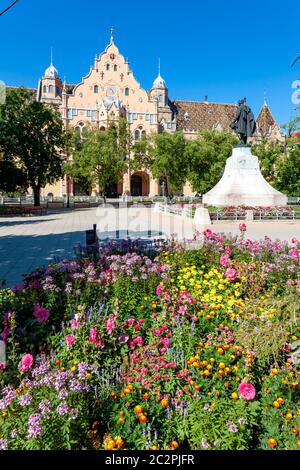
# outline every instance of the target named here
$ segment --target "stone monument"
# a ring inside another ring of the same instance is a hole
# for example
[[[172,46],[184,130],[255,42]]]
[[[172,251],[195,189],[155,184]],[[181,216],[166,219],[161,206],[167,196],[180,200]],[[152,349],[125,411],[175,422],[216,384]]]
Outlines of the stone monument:
[[[256,129],[256,125],[253,113],[250,108],[246,103],[246,99],[239,100],[239,105],[236,116],[230,127],[240,136],[240,144],[233,148],[232,156],[227,159],[225,170],[220,180],[215,187],[203,196],[203,203],[207,205],[218,206],[260,206],[264,207],[271,206],[283,206],[287,205],[287,197],[275,189],[266,181],[261,173],[258,157],[252,154],[250,145],[247,145],[247,139],[253,135]]]

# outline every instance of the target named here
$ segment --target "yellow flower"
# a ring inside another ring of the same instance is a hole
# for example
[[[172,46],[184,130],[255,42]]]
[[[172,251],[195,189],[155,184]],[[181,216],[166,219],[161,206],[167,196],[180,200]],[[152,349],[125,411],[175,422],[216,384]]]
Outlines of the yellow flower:
[[[237,400],[238,398],[238,393],[237,392],[233,392],[231,395],[234,400]]]

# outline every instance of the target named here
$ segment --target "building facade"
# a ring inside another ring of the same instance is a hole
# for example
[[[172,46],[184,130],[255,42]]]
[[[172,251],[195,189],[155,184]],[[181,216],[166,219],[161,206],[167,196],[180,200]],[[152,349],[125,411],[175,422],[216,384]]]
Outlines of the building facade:
[[[94,63],[89,72],[83,79],[81,83],[74,85],[63,83],[52,61],[39,82],[37,92],[37,100],[59,108],[66,128],[73,128],[80,133],[85,126],[93,125],[104,131],[109,122],[122,117],[127,119],[134,140],[140,139],[143,134],[156,133],[165,131],[172,133],[181,128],[187,139],[196,139],[200,129],[211,129],[231,131],[230,125],[235,115],[237,107],[235,104],[210,103],[207,98],[202,102],[197,102],[178,100],[170,100],[167,86],[159,71],[158,76],[154,81],[150,91],[144,90],[134,76],[128,62],[120,53],[111,34],[110,42],[102,54],[96,57]],[[127,171],[120,183],[108,189],[108,196],[119,196],[125,193],[135,196],[153,196],[161,194],[161,187],[160,182],[155,180],[149,172],[142,169],[136,172]],[[261,126],[268,126],[268,131],[274,138],[279,139],[283,138],[279,128],[268,107],[265,103],[258,117],[258,133]],[[81,190],[66,178],[55,185],[47,186],[43,191],[44,196],[51,194],[55,196],[69,194],[73,195],[80,194]],[[187,181],[183,192],[187,195],[193,194]]]

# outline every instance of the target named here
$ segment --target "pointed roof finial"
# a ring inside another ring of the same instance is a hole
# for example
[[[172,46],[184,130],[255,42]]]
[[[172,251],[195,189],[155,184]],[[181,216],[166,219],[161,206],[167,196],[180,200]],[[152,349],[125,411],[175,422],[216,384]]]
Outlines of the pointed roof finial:
[[[50,61],[50,65],[53,65],[53,49],[51,46],[51,54]]]
[[[111,27],[111,28],[110,43],[113,44],[114,44],[114,27]]]
[[[158,62],[158,76],[161,76],[161,61],[159,57]]]
[[[265,88],[264,90],[264,106],[268,106],[267,101],[267,93]]]

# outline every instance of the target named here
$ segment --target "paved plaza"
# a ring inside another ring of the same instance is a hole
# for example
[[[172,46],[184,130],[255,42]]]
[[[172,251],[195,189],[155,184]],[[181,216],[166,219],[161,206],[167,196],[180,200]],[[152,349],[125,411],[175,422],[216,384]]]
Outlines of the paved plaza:
[[[116,218],[120,211],[113,209],[103,217],[103,211],[95,208],[52,213],[43,216],[21,217],[0,218],[0,279],[6,279],[8,286],[21,282],[22,274],[31,272],[39,266],[44,266],[58,259],[70,258],[74,257],[74,246],[79,243],[85,244],[85,231],[92,229],[93,224],[98,224],[97,228],[99,237],[104,239],[108,235],[113,237],[114,224],[118,225],[119,235],[122,236],[124,229],[124,212],[121,218]],[[191,238],[194,229],[191,219],[184,219],[176,215],[157,214],[151,209],[142,208],[138,211],[133,209],[131,221],[129,225],[129,235],[147,237],[169,236],[178,232],[179,238]],[[247,234],[250,239],[262,239],[265,235],[282,240],[290,240],[294,237],[300,238],[300,220],[296,221],[268,221],[247,223],[248,230]],[[238,222],[215,222],[210,228],[217,232],[239,234]]]

